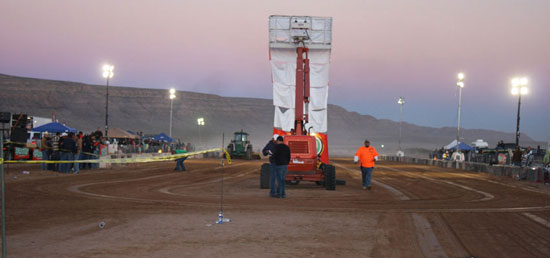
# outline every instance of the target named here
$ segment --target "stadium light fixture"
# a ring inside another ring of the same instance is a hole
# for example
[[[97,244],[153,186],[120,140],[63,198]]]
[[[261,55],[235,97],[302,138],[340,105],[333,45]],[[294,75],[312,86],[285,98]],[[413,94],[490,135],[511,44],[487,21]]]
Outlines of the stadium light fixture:
[[[109,94],[109,79],[113,77],[114,75],[114,65],[106,64],[104,65],[103,66],[103,77],[106,78],[106,97],[105,116],[105,136],[108,140],[108,114]]]
[[[464,87],[464,83],[463,81],[465,77],[464,73],[460,72],[457,76],[458,80],[457,85],[459,89],[458,111],[457,122],[457,139],[456,137],[457,146],[456,144],[457,153],[456,157],[457,161],[462,159],[462,157],[460,153],[460,144],[459,146],[460,140],[460,129],[461,109],[461,100],[462,90]],[[457,169],[458,167],[459,166],[457,162]]]
[[[528,79],[525,77],[520,78],[516,77],[511,80],[512,87],[511,92],[512,95],[518,95],[518,105],[516,129],[516,147],[519,146],[519,142],[520,132],[519,130],[520,126],[520,114],[521,100],[521,96],[524,95],[528,94]]]
[[[170,95],[169,94],[170,104],[170,123],[169,132],[169,136],[172,137],[172,129],[173,111],[173,100],[176,98],[176,94],[175,96],[176,90],[173,88],[172,87],[169,91]]]
[[[405,102],[405,101],[404,97],[399,97],[398,101],[397,102],[400,106],[400,113],[399,132],[399,138],[398,143],[399,151],[397,152],[397,156],[400,157],[404,156],[404,152],[403,152],[401,147],[402,135],[402,122],[403,106]],[[383,149],[383,144],[382,147]]]

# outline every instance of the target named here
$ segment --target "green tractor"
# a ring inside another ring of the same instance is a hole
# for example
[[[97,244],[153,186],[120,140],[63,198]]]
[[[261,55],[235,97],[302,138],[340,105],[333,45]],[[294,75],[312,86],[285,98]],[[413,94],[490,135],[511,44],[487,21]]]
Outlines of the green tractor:
[[[254,158],[253,149],[252,151],[253,146],[252,145],[248,139],[248,133],[244,132],[241,130],[240,132],[236,132],[234,133],[234,137],[228,145],[227,148],[227,152],[230,154],[231,158],[243,158],[249,160],[253,159]]]

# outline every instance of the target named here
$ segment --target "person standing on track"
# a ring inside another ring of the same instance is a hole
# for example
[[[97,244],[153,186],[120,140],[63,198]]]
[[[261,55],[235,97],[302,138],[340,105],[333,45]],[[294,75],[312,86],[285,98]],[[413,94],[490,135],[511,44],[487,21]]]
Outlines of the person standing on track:
[[[518,145],[513,153],[512,158],[512,164],[515,166],[521,166],[522,158],[522,154],[523,154],[521,150],[519,145]]]
[[[291,155],[290,148],[282,141],[284,140],[282,136],[278,136],[274,152],[273,153],[273,157],[275,164],[275,172],[277,180],[277,193],[279,194],[279,198],[286,198],[285,187],[286,189],[286,184],[285,180],[288,169],[288,165],[291,159]]]
[[[276,180],[275,167],[276,165],[273,158],[273,154],[275,149],[276,143],[276,141],[279,136],[278,134],[274,134],[272,139],[268,142],[264,148],[263,147],[262,154],[265,156],[269,156],[270,165],[269,168],[270,173],[269,174],[270,196],[275,198],[279,196],[278,190],[275,185],[277,178]]]
[[[184,166],[184,161],[189,157],[185,156],[183,157],[179,157],[181,158],[176,159],[176,168],[174,169],[176,172],[179,171],[186,171],[185,164]],[[184,148],[179,148],[181,149],[177,149],[172,153],[175,154],[183,154],[187,153],[187,150]]]
[[[42,152],[42,160],[45,161],[50,160],[49,153],[51,152],[49,147],[47,145],[49,137],[49,133],[45,132],[42,137],[41,140],[40,149]],[[42,170],[47,170],[47,163],[42,163],[41,166]]]
[[[362,175],[362,188],[370,190],[371,188],[371,178],[375,163],[378,159],[378,154],[375,148],[370,146],[370,140],[365,140],[364,145],[358,149],[353,160],[357,164],[359,161]]]

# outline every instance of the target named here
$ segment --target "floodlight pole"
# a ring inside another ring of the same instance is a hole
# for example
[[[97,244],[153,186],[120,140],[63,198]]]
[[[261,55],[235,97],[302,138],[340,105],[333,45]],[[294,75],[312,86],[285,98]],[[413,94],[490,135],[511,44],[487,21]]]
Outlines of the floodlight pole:
[[[4,153],[3,148],[4,148],[3,144],[4,138],[3,140],[4,134],[4,123],[2,123],[2,130],[0,134],[0,162],[1,160],[0,169],[1,191],[1,217],[2,228],[1,226],[2,234],[2,257],[5,258],[7,257],[6,240],[6,221],[5,216],[6,218],[5,209],[5,186],[4,163]]]
[[[402,151],[401,145],[402,137],[402,116],[403,110],[404,98],[402,97],[401,96],[397,104],[400,104],[400,116],[399,133],[399,141],[398,143],[399,147],[399,151]]]
[[[199,124],[199,145],[202,149],[202,142],[201,131],[201,127]]]
[[[204,120],[204,119],[205,118],[201,117],[197,119],[198,130],[199,134],[199,145],[202,146],[201,128],[201,127],[205,125]]]
[[[106,79],[106,95],[105,118],[105,138],[108,139],[108,113],[109,95],[109,77],[111,76],[107,76]]]
[[[517,118],[516,135],[516,139],[515,144],[517,148],[519,146],[519,142],[520,130],[519,132],[520,126],[520,115],[521,97],[521,92],[519,92],[518,97],[518,105]]]
[[[459,93],[458,110],[457,128],[457,152],[460,156],[459,136],[460,138],[460,126],[461,108],[461,99],[462,87],[459,87]]]
[[[172,123],[173,107],[173,100],[174,99],[170,98],[170,122],[169,135],[172,139]]]
[[[460,152],[460,129],[461,109],[461,103],[462,89],[464,86],[463,80],[464,78],[464,74],[459,72],[458,76],[458,80],[457,85],[459,89],[458,111],[457,122],[457,130],[456,145],[457,155],[455,155],[457,161],[461,160],[462,156]],[[458,161],[457,163],[457,169],[458,167]]]

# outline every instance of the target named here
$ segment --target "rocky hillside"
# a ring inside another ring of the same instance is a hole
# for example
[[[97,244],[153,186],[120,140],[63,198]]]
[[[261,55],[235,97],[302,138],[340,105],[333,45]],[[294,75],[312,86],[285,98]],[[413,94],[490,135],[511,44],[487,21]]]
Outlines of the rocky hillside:
[[[250,133],[255,149],[262,148],[272,133],[273,115],[272,99],[222,97],[217,95],[180,91],[173,105],[173,135],[185,142],[202,143],[206,146],[221,146],[221,136],[224,131],[227,139],[235,131],[244,130]],[[51,117],[54,112],[59,121],[83,131],[88,132],[104,126],[105,116],[105,86],[79,83],[18,77],[0,74],[0,111],[20,112],[42,117]],[[169,124],[169,98],[166,90],[123,87],[110,87],[109,118],[109,127],[118,127],[123,129],[148,133],[168,132]],[[393,153],[397,148],[399,129],[398,122],[382,119],[377,119],[371,116],[348,111],[338,105],[329,105],[328,113],[329,125],[329,147],[332,154],[350,154],[368,137],[375,146],[385,145],[384,152]],[[413,124],[403,123],[403,148],[433,149],[447,144],[456,137],[456,129],[451,127],[437,128],[418,126]],[[514,142],[514,134],[488,130],[460,130],[464,141],[469,143],[477,139],[483,139],[494,146],[497,141]],[[522,144],[537,145],[528,135],[522,134]],[[199,129],[196,121],[198,117],[204,117],[206,125]]]

